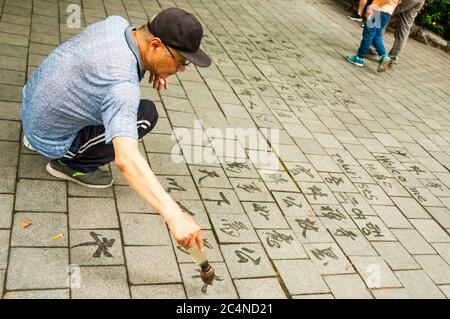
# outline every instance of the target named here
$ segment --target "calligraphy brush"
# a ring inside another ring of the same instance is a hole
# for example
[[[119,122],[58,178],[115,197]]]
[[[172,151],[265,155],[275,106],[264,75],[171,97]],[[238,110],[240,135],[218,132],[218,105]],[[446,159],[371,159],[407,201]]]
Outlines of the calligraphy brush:
[[[208,285],[212,285],[215,278],[215,272],[214,268],[210,265],[208,261],[207,261],[200,265],[201,269],[200,275],[203,282]]]
[[[203,282],[204,283],[208,285],[212,285],[215,278],[215,272],[214,268],[210,265],[208,260],[207,259],[206,251],[201,252],[198,248],[199,247],[195,244],[192,248],[188,249],[189,253],[198,266],[199,265],[201,269],[200,274],[200,276]]]

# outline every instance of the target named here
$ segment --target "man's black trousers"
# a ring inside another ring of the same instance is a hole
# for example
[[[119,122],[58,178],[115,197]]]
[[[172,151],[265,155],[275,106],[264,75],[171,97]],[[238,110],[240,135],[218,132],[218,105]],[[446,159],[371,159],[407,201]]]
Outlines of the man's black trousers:
[[[93,125],[85,127],[79,131],[72,144],[69,150],[61,160],[74,170],[86,173],[94,171],[100,167],[114,160],[115,156],[114,148],[112,143],[105,144],[105,127],[102,125]],[[141,138],[152,130],[156,124],[158,119],[158,115],[155,104],[151,100],[140,100],[137,118],[137,125],[139,138]]]

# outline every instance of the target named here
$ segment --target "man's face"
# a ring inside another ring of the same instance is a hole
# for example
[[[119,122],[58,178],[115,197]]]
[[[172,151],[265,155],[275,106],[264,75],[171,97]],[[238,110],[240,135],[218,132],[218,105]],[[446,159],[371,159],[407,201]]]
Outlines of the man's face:
[[[144,64],[147,70],[160,78],[164,79],[179,72],[183,72],[185,68],[186,59],[178,53],[175,49],[167,47],[159,38],[153,38],[149,43],[147,52],[144,56]]]

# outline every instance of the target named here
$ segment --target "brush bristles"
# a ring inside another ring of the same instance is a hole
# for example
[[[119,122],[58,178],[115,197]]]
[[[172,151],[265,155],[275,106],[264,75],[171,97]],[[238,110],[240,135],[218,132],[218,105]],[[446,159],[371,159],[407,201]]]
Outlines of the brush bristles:
[[[212,285],[213,282],[215,278],[215,272],[213,268],[214,267],[210,267],[207,271],[201,271],[201,278],[204,283],[208,285]]]

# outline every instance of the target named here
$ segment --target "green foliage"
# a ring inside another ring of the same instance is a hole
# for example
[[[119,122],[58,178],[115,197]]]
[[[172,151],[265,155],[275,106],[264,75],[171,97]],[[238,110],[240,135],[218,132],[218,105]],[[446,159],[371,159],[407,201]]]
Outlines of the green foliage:
[[[426,0],[423,11],[419,15],[416,20],[417,24],[426,28],[432,31],[441,36],[447,40],[450,40],[450,0]]]

